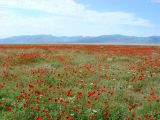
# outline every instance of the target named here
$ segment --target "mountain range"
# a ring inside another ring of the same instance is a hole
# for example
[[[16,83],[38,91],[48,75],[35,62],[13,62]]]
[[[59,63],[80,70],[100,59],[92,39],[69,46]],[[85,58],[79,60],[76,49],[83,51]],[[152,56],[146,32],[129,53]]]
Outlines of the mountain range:
[[[121,35],[115,34],[117,35],[110,35],[94,36],[69,36],[71,37],[66,36],[62,36],[44,35],[30,35],[20,36],[16,36],[5,38],[1,38],[0,40],[0,44],[49,44],[60,43],[58,44],[68,43],[81,44],[79,43],[86,44],[120,44],[156,44],[160,45],[160,36],[155,36],[143,37],[129,36]]]

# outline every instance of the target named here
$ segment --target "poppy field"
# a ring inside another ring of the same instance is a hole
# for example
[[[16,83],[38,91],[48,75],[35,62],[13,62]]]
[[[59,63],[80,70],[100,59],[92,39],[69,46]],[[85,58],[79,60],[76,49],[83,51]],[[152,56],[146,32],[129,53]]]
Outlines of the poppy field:
[[[160,46],[134,46],[112,45],[0,45],[0,120],[160,120]]]

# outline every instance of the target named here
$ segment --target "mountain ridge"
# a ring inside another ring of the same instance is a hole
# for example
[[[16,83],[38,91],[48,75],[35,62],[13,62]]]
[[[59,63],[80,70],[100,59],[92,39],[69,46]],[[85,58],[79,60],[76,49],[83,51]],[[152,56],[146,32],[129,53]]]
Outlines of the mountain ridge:
[[[62,36],[44,35],[29,35],[15,36],[11,37],[3,38],[0,39],[0,44],[46,44],[63,43],[73,43],[78,44],[82,43],[86,44],[99,43],[103,43],[108,44],[106,43],[117,44],[160,44],[160,36],[155,36],[143,37],[131,36],[116,34],[112,35],[108,35],[94,36]]]

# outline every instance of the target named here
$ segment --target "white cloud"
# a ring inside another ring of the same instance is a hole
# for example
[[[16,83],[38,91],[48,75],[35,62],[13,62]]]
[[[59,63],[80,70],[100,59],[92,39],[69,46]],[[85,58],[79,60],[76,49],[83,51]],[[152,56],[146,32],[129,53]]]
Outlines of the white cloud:
[[[29,9],[42,11],[56,14],[65,15],[78,15],[76,14],[80,15],[82,11],[83,13],[85,9],[83,5],[78,4],[72,0],[1,0],[0,3],[1,6],[5,7],[14,8],[18,8]]]
[[[132,30],[136,27],[148,28],[152,27],[152,24],[147,20],[130,13],[118,11],[112,12],[100,12],[93,10],[88,9],[85,5],[79,4],[77,3],[73,0],[0,0],[0,27],[4,29],[0,29],[0,36],[5,36],[25,34],[43,34],[66,35],[89,35],[112,34],[116,33],[123,34],[129,34],[129,32],[133,32],[134,33]],[[20,9],[26,10],[27,11],[28,9],[28,14],[31,14],[32,11],[37,11],[44,14],[48,14],[47,16],[43,16],[39,17],[35,16],[24,15],[22,11],[20,15]],[[135,34],[138,33],[138,31],[136,31],[135,30]]]

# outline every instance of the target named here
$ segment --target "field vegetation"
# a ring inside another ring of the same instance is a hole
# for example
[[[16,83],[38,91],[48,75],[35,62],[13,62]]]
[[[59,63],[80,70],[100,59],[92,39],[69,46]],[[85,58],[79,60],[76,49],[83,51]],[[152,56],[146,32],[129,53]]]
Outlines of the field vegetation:
[[[1,45],[0,48],[0,120],[91,120],[89,119],[98,120],[160,120],[160,47],[152,46],[128,46],[96,45]]]

